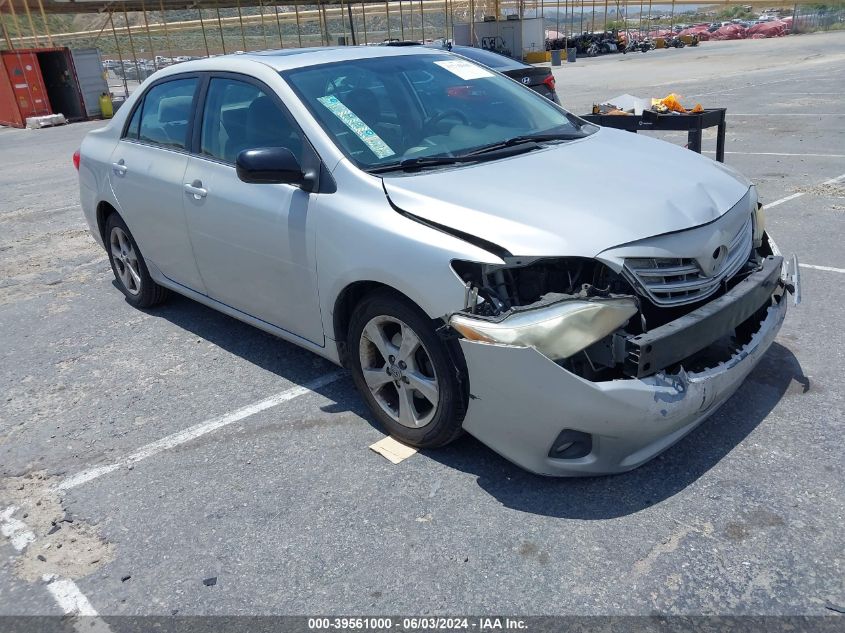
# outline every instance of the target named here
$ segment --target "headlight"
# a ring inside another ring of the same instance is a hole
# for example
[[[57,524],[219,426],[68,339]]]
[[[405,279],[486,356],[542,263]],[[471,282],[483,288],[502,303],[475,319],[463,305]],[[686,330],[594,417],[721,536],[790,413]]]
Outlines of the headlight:
[[[450,325],[466,338],[470,340],[524,347],[532,347],[552,360],[567,358],[600,340],[626,323],[637,311],[637,304],[633,299],[617,298],[613,299],[581,300],[564,301],[542,308],[515,313],[498,322],[487,321],[463,314],[452,315]]]

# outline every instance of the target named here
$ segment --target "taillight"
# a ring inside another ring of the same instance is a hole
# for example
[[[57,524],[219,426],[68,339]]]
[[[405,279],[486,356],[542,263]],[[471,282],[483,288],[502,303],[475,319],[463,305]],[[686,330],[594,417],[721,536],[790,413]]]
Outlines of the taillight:
[[[555,79],[553,75],[549,74],[543,81],[543,82],[551,92],[555,90]]]
[[[78,148],[73,154],[72,160],[73,162],[74,167],[78,170],[79,170],[80,164],[80,151]]]

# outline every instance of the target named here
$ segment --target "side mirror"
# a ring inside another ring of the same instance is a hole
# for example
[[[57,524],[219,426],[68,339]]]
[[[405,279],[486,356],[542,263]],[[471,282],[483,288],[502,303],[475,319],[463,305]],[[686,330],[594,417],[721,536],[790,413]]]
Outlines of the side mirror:
[[[299,185],[305,183],[306,177],[298,160],[289,149],[282,147],[268,147],[243,150],[239,153],[236,160],[236,171],[240,180],[249,183],[278,184],[288,184]]]

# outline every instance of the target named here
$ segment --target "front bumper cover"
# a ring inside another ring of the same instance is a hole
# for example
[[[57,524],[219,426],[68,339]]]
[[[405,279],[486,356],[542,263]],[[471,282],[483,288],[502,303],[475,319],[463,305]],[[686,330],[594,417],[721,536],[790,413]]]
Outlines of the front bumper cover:
[[[460,339],[470,378],[470,400],[463,426],[465,430],[507,459],[534,473],[555,476],[599,475],[623,472],[637,467],[677,442],[711,414],[734,393],[773,342],[785,318],[787,302],[786,294],[775,297],[757,331],[746,345],[725,362],[697,373],[658,373],[647,377],[592,383],[567,371],[532,348],[504,346]],[[590,434],[594,440],[589,455],[573,459],[551,458],[548,453],[559,433],[566,428]]]

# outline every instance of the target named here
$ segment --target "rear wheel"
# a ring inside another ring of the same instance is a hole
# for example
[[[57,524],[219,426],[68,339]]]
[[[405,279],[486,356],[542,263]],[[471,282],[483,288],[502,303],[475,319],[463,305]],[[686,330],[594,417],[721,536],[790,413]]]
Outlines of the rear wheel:
[[[105,234],[105,240],[111,266],[119,287],[130,304],[138,308],[147,308],[162,303],[168,296],[168,290],[155,283],[150,276],[144,259],[136,243],[123,219],[116,213],[112,213],[106,221]]]
[[[457,438],[462,432],[461,425],[464,408],[457,371],[447,348],[437,334],[431,321],[414,305],[394,292],[378,291],[367,297],[358,305],[351,320],[348,338],[352,373],[356,386],[381,424],[389,433],[407,444],[424,448],[442,446]]]

